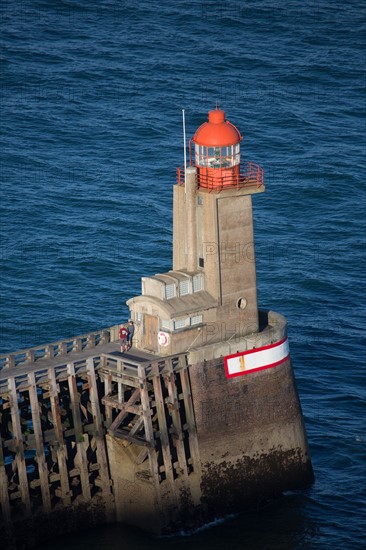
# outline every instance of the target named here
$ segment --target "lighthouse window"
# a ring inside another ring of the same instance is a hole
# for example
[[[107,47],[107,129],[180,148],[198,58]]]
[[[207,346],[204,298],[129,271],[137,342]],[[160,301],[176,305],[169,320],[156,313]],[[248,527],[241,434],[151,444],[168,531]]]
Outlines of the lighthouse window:
[[[236,144],[234,147],[234,152],[233,165],[236,165],[240,164],[240,144]]]
[[[195,148],[195,157],[196,165],[201,166],[207,166],[207,147],[198,145],[196,143]]]
[[[170,284],[165,286],[165,295],[166,299],[170,299],[176,296],[176,288],[175,284]]]
[[[171,324],[170,320],[161,319],[161,328],[165,330],[170,330],[171,328]]]
[[[232,145],[221,147],[210,147],[202,146],[195,144],[195,157],[196,165],[204,167],[204,166],[214,168],[222,168],[234,166],[240,163],[240,144]]]
[[[191,320],[191,326],[199,324],[203,323],[202,322],[202,315],[199,315],[191,317],[190,322]]]
[[[179,319],[174,321],[174,329],[176,330],[184,328],[186,324],[186,319]]]
[[[203,279],[202,275],[195,275],[193,278],[193,292],[198,292],[202,290],[203,288]]]
[[[183,280],[185,281],[181,281],[179,285],[179,292],[180,296],[186,295],[189,294],[189,280]]]

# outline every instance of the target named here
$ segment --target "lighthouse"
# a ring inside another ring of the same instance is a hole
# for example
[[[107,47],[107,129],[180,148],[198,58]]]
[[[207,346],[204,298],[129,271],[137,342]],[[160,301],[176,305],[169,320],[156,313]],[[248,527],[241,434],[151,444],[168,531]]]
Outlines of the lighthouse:
[[[142,294],[127,301],[136,326],[136,344],[153,366],[146,375],[153,389],[149,401],[151,409],[146,418],[153,419],[146,438],[150,446],[150,471],[154,471],[154,461],[161,448],[165,455],[156,471],[155,503],[148,512],[144,509],[140,519],[125,503],[117,504],[120,520],[145,526],[147,516],[160,533],[182,526],[196,525],[290,490],[308,487],[314,479],[300,404],[295,383],[287,334],[287,321],[280,313],[258,309],[253,223],[252,197],[265,191],[262,167],[245,159],[245,140],[237,127],[226,118],[224,111],[216,107],[208,113],[208,120],[197,129],[189,143],[189,164],[177,169],[177,178],[173,193],[173,265],[170,271],[142,278]],[[121,493],[127,478],[119,472],[126,459],[121,451],[116,452],[115,431],[110,430],[109,447],[114,453],[116,466],[112,468],[113,477],[120,478]],[[161,422],[153,421],[159,414],[158,400],[161,414],[166,413]],[[127,365],[130,357],[121,359]],[[145,491],[145,486],[139,484],[139,490]]]
[[[197,129],[189,143],[189,166],[177,168],[177,182],[174,189],[173,224],[173,267],[172,271],[142,278],[142,295],[127,302],[137,325],[139,342],[143,349],[164,355],[183,352],[189,349],[222,341],[237,342],[244,336],[258,332],[258,312],[252,207],[252,195],[265,192],[263,169],[254,163],[242,160],[241,144],[243,140],[241,133],[235,125],[226,119],[224,110],[217,108],[209,112],[207,121]]]

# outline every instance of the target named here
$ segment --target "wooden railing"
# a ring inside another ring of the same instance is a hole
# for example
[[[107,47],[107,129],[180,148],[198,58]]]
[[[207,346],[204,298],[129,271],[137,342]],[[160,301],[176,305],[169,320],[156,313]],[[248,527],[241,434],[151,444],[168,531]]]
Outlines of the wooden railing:
[[[42,359],[50,359],[56,357],[66,356],[70,353],[75,352],[79,352],[118,340],[118,331],[116,325],[108,328],[55,342],[17,351],[13,353],[5,354],[0,356],[0,370],[4,368],[11,368],[16,367],[21,364],[31,364]]]

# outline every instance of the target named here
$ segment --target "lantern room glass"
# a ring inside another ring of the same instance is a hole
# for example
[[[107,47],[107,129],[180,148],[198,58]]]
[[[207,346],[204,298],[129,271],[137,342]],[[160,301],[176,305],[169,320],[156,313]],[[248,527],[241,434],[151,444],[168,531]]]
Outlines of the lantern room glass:
[[[199,167],[218,168],[226,168],[235,166],[240,164],[240,144],[221,147],[209,147],[195,144],[195,165]]]

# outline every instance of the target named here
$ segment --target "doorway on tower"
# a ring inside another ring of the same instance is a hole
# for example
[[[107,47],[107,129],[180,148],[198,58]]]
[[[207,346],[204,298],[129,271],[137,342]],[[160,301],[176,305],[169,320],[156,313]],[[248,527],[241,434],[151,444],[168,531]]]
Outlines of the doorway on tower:
[[[145,328],[145,348],[149,351],[156,353],[158,350],[158,317],[153,316],[145,314],[144,318]]]

